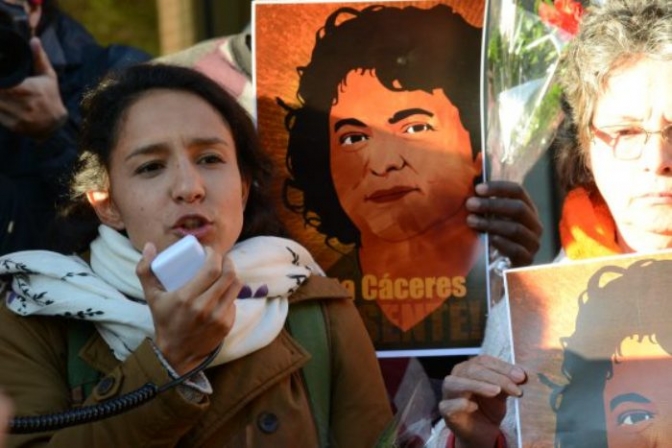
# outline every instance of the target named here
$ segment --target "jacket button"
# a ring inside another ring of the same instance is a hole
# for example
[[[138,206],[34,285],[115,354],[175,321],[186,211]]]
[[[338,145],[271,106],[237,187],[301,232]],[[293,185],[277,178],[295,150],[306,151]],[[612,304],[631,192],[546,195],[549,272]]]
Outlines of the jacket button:
[[[96,388],[97,393],[102,396],[106,395],[113,387],[115,384],[115,379],[112,377],[107,377],[103,378],[98,384]]]
[[[260,430],[266,434],[270,434],[276,432],[279,426],[279,420],[277,416],[273,413],[269,412],[263,412],[258,415],[257,420],[257,425]]]

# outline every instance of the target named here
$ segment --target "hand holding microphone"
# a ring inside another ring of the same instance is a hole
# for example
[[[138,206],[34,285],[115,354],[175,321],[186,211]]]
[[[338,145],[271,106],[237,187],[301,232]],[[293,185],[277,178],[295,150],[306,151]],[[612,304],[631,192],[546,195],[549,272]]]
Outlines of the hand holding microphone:
[[[194,368],[217,347],[231,330],[235,319],[235,301],[242,286],[229,259],[207,247],[203,248],[193,236],[187,236],[157,255],[155,246],[151,243],[146,244],[137,271],[154,321],[155,331],[155,343],[166,359],[179,374],[184,374]]]

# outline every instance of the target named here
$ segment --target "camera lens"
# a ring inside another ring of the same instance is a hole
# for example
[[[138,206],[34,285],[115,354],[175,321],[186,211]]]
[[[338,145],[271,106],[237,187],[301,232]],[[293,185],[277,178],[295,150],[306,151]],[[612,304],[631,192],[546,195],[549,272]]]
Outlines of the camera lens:
[[[32,69],[32,53],[29,44],[23,37],[13,30],[5,27],[0,27],[0,88],[9,88],[22,82],[26,77],[30,76]]]
[[[11,4],[0,0],[0,88],[9,88],[20,83],[32,73],[32,52],[28,43],[31,34],[26,11],[22,4]]]

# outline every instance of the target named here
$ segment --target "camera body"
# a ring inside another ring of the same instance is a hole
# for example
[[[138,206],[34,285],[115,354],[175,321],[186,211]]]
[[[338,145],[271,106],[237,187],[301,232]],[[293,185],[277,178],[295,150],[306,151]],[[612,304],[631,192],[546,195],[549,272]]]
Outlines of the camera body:
[[[0,2],[0,88],[9,88],[21,83],[24,79],[32,74],[33,65],[32,58],[32,52],[29,43],[31,32],[28,19],[28,15],[23,6]]]

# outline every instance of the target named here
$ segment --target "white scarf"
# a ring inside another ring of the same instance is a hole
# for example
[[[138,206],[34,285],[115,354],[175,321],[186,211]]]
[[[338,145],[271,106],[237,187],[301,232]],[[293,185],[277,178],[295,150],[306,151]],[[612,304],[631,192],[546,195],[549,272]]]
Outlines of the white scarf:
[[[134,271],[142,255],[133,248],[128,239],[110,227],[100,226],[98,238],[91,243],[91,267],[78,257],[40,250],[17,252],[0,257],[0,275],[12,274],[11,290],[6,298],[7,308],[20,315],[43,315],[60,316],[92,321],[118,360],[125,360],[146,337],[154,338],[154,327],[149,308],[144,300],[141,285]],[[288,311],[288,297],[313,273],[324,275],[305,248],[293,241],[276,237],[255,237],[236,244],[228,254],[239,278],[245,285],[236,302],[236,318],[231,332],[225,337],[219,354],[211,365],[217,365],[242,357],[269,344],[283,328]]]

